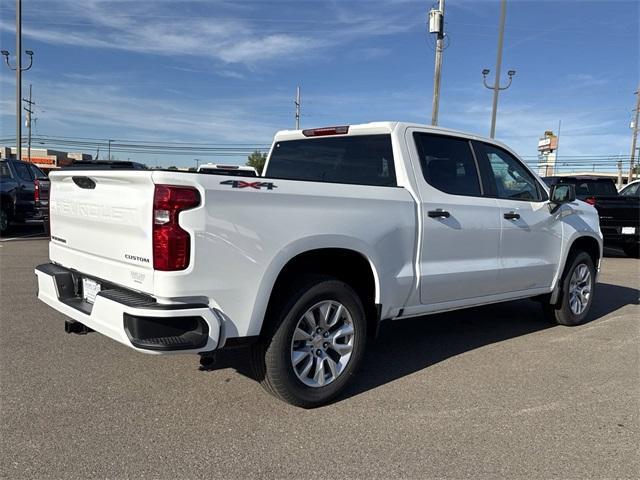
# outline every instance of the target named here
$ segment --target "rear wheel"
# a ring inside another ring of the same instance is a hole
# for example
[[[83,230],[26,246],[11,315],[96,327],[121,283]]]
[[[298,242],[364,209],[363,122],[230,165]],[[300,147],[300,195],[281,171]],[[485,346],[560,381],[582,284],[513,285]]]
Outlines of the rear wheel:
[[[283,296],[284,300],[273,311],[276,316],[273,327],[255,347],[253,358],[255,372],[265,389],[277,397],[293,405],[308,408],[319,406],[332,400],[346,387],[362,360],[366,339],[366,320],[364,308],[358,295],[349,285],[331,277],[318,276],[305,278]]]
[[[9,217],[8,213],[5,208],[0,208],[0,235],[4,235],[8,230],[9,226]]]
[[[636,244],[634,245],[626,245],[623,249],[626,255],[633,258],[640,258],[640,244]]]
[[[561,325],[571,326],[578,325],[584,322],[589,312],[593,299],[593,295],[595,284],[595,268],[591,257],[585,252],[578,252],[568,259],[568,264],[561,280],[561,292],[560,299],[557,305],[545,305],[545,310],[550,319]]]

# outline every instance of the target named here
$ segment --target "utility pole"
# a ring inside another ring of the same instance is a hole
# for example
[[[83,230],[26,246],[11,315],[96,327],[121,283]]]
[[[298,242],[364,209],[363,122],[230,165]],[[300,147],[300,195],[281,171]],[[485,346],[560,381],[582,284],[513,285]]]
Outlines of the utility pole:
[[[29,86],[29,99],[23,99],[24,102],[28,104],[28,106],[24,108],[26,112],[26,125],[28,129],[28,161],[31,162],[31,155],[32,133],[32,119],[33,111],[32,109],[35,104],[32,100],[32,83]]]
[[[444,44],[444,22],[445,0],[439,0],[438,9],[432,9],[429,13],[429,34],[436,33],[436,39],[435,64],[432,103],[432,112],[431,125],[436,126],[438,122],[440,92],[441,72]]]
[[[636,145],[637,141],[638,129],[638,125],[640,109],[640,84],[635,93],[636,97],[636,101],[635,116],[634,121],[632,127],[632,137],[630,159],[630,164],[628,178],[628,183],[633,180],[635,163]]]
[[[515,70],[508,70],[509,82],[505,87],[500,87],[500,80],[502,61],[502,57],[504,37],[504,33],[506,13],[506,0],[501,0],[500,24],[499,29],[498,43],[496,63],[495,80],[493,86],[488,85],[486,81],[486,77],[491,70],[485,68],[482,72],[484,79],[484,86],[489,89],[493,89],[492,121],[491,119],[490,139],[495,137],[496,120],[499,91],[505,90],[511,86],[512,78],[516,72]]]
[[[300,122],[301,100],[301,93],[299,84],[296,88],[296,97],[294,102],[295,104],[295,129],[298,130],[300,129]]]
[[[30,69],[33,61],[33,51],[27,49],[25,52],[30,58],[29,65],[25,68],[22,67],[21,22],[21,14],[22,8],[21,0],[16,0],[16,67],[11,67],[9,60],[9,53],[6,49],[0,52],[5,58],[5,62],[10,69],[16,71],[16,159],[21,160],[22,137],[21,139],[22,129],[21,119],[22,115],[22,72]]]
[[[618,160],[616,164],[617,166],[617,186],[618,190],[621,189],[622,185],[623,185],[622,178],[622,161]]]

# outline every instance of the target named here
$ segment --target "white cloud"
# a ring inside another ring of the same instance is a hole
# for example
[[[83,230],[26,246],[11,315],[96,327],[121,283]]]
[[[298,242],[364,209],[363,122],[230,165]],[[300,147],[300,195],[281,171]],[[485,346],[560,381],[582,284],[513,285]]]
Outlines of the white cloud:
[[[395,15],[381,15],[380,9],[386,10],[388,6],[376,4],[377,13],[359,14],[362,9],[320,6],[322,18],[290,23],[286,19],[260,18],[260,10],[246,8],[238,15],[238,5],[222,2],[175,2],[151,1],[125,2],[110,0],[53,0],[33,3],[43,8],[34,8],[23,27],[24,37],[47,43],[85,48],[113,49],[145,54],[207,58],[228,65],[243,65],[251,68],[258,64],[283,59],[311,57],[320,48],[330,48],[359,38],[386,35],[405,31],[413,26]],[[14,23],[3,19],[0,23],[0,30],[14,31]],[[246,16],[250,11],[255,17]]]

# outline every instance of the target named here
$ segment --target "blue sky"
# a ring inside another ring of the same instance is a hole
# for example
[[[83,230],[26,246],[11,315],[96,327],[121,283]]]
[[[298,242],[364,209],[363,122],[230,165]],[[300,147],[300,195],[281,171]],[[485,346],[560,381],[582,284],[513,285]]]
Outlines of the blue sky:
[[[425,24],[431,1],[385,0],[304,1],[300,0],[171,1],[23,0],[23,48],[35,50],[34,68],[24,74],[23,85],[33,84],[38,118],[36,133],[61,136],[184,142],[268,144],[275,131],[293,127],[295,84],[303,86],[303,127],[385,120],[430,121],[434,51]],[[631,112],[640,75],[639,45],[640,1],[508,1],[503,70],[517,69],[512,87],[501,94],[496,138],[513,146],[521,155],[535,156],[538,136],[562,122],[560,155],[629,154]],[[440,119],[441,126],[488,135],[492,93],[482,86],[481,69],[495,67],[499,0],[447,0],[446,21],[449,43],[444,55]],[[1,138],[14,135],[14,78],[6,67],[0,70]],[[14,0],[0,0],[0,40],[2,48],[14,53]],[[190,157],[130,156],[151,163],[192,165]]]

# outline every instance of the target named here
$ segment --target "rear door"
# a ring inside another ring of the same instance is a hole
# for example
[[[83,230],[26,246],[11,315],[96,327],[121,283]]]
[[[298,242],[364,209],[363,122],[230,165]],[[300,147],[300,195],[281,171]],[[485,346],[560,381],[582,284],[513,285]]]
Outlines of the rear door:
[[[474,142],[474,146],[483,174],[488,194],[496,198],[500,208],[500,218],[502,233],[500,244],[500,271],[497,284],[504,293],[522,291],[550,287],[560,262],[562,239],[562,227],[560,216],[551,214],[548,207],[548,196],[540,183],[521,161],[509,152],[497,146],[481,142]]]
[[[409,129],[406,138],[408,143],[420,198],[420,221],[423,226],[423,233],[419,249],[420,289],[421,304],[430,305],[467,300],[499,293],[496,287],[499,267],[500,209],[495,198],[484,198],[482,185],[470,141],[462,138]]]

